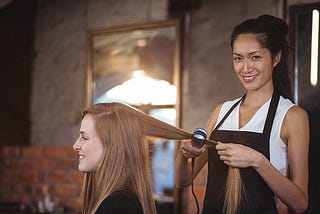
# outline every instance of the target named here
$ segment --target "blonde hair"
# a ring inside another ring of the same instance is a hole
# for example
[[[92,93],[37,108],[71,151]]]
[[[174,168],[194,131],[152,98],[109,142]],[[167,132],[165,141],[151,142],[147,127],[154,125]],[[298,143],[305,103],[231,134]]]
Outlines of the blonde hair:
[[[142,206],[144,214],[156,214],[155,202],[153,198],[153,189],[151,173],[149,153],[147,136],[177,140],[192,139],[192,134],[169,124],[156,119],[126,104],[114,102],[115,103],[99,103],[83,110],[82,119],[88,114],[94,116],[97,133],[104,144],[105,152],[101,162],[96,171],[85,173],[80,197],[82,206],[82,214],[88,214],[95,213],[102,201],[115,191],[124,188],[129,188],[138,198]],[[229,167],[228,176],[225,191],[225,198],[223,210],[225,214],[232,214],[237,213],[241,200],[243,187],[239,169]]]
[[[136,195],[142,206],[144,214],[156,214],[155,203],[153,197],[153,189],[148,144],[145,136],[152,136],[162,138],[179,140],[192,138],[192,134],[154,118],[127,105],[120,103],[99,103],[83,110],[82,119],[88,114],[94,116],[96,130],[104,146],[105,151],[101,161],[96,171],[85,173],[80,197],[82,206],[82,214],[88,214],[95,213],[102,201],[115,191],[124,188],[128,188]]]
[[[225,189],[225,196],[224,200],[223,213],[226,214],[234,214],[238,213],[241,201],[243,197],[242,192],[243,191],[244,191],[241,177],[240,170],[236,168],[229,167]]]

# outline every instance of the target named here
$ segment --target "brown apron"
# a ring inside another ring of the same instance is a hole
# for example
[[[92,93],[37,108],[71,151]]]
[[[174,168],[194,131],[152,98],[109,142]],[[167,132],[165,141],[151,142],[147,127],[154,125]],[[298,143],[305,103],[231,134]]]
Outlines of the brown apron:
[[[224,143],[239,143],[252,148],[260,152],[270,160],[269,147],[269,139],[279,99],[279,94],[274,92],[270,104],[264,128],[263,133],[260,133],[244,131],[218,130],[218,129],[238,104],[243,100],[245,96],[232,106],[213,131],[210,137],[211,140],[220,141]],[[245,192],[241,195],[245,195],[241,202],[239,213],[248,214],[270,214],[277,213],[276,206],[274,200],[274,194],[257,172],[251,167],[246,168],[241,168],[240,172]],[[222,213],[225,194],[225,185],[227,173],[229,167],[220,160],[215,147],[211,147],[208,151],[208,174],[207,185],[203,209],[203,213],[217,214]]]

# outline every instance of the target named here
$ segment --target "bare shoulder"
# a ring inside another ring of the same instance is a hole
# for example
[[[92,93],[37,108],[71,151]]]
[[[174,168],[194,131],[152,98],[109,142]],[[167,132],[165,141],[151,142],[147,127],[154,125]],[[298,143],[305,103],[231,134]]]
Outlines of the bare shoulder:
[[[281,136],[287,140],[299,139],[302,137],[307,137],[309,133],[309,120],[307,112],[302,108],[298,106],[292,106],[288,111],[284,119],[282,129],[283,127]]]
[[[214,109],[212,113],[212,117],[214,114],[216,118],[217,118],[222,107],[223,103],[221,103],[217,105]]]
[[[286,121],[291,123],[292,122],[308,122],[308,115],[306,111],[302,108],[298,106],[292,106],[288,111],[285,118]]]
[[[206,125],[206,130],[210,132],[212,131],[217,121],[219,114],[220,111],[222,107],[223,103],[222,103],[218,105],[213,109],[213,111],[211,113]]]

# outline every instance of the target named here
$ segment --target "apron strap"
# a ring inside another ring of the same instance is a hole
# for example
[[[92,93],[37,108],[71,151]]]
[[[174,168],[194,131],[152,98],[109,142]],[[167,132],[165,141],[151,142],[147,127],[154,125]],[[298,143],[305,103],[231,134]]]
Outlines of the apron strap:
[[[241,99],[238,100],[228,111],[221,120],[218,124],[213,131],[218,129],[223,123],[231,113],[238,104],[243,101],[246,95],[247,94],[243,95]]]
[[[275,117],[275,115],[277,108],[280,96],[274,89],[274,91],[271,100],[266,120],[264,127],[263,133],[269,135],[270,135],[272,127],[273,122]],[[243,101],[246,95],[246,93],[242,98],[237,101],[228,111],[221,120],[218,124],[213,131],[218,129],[223,123],[231,113],[237,105]]]
[[[270,104],[266,120],[264,128],[263,133],[268,135],[269,137],[271,132],[271,131],[277,108],[280,97],[280,95],[274,90]]]

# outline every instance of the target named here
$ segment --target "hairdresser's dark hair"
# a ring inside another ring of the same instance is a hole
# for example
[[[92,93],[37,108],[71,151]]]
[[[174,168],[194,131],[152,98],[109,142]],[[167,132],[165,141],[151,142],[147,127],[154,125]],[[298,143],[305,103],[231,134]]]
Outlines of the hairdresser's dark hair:
[[[288,32],[288,27],[286,23],[281,19],[270,15],[262,15],[255,19],[249,19],[241,23],[234,28],[231,35],[231,48],[233,48],[234,42],[240,34],[244,34],[249,33],[255,34],[258,42],[265,48],[269,49],[273,58],[281,51],[281,59],[277,66],[273,69],[273,82],[275,89],[278,93],[284,97],[289,99],[294,102],[291,82],[290,75],[288,69],[288,57],[290,50],[289,44],[286,39],[286,35]]]

